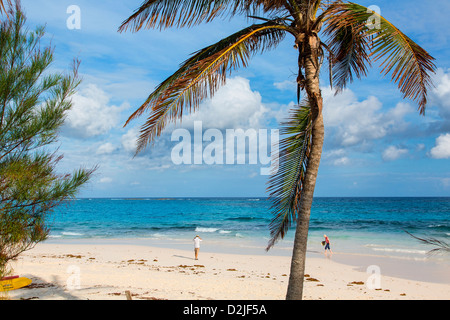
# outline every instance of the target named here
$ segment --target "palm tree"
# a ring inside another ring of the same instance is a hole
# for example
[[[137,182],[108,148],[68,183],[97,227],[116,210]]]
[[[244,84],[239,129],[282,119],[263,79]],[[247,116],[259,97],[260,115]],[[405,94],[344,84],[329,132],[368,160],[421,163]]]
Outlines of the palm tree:
[[[275,47],[288,35],[292,36],[295,47],[298,51],[297,104],[291,111],[288,121],[282,124],[283,139],[280,144],[279,171],[269,178],[269,189],[274,217],[270,226],[271,238],[267,250],[286,234],[289,227],[296,221],[296,228],[290,275],[286,299],[302,299],[306,249],[311,207],[324,139],[324,127],[322,113],[323,101],[319,84],[320,69],[326,57],[330,76],[330,84],[338,93],[356,78],[365,77],[372,61],[380,61],[383,75],[390,74],[404,97],[417,101],[420,113],[424,115],[427,98],[427,89],[431,85],[430,76],[435,70],[432,57],[423,49],[382,16],[358,4],[340,1],[302,0],[147,0],[119,27],[120,32],[130,29],[135,32],[143,28],[187,27],[208,22],[217,18],[245,15],[262,22],[254,24],[194,53],[170,76],[159,85],[129,118],[125,125],[145,113],[150,113],[141,129],[136,153],[140,152],[162,132],[166,124],[182,117],[183,113],[196,111],[203,99],[213,96],[217,89],[226,82],[227,75],[233,70],[247,66],[252,55]],[[306,92],[305,98],[300,102],[300,91]]]

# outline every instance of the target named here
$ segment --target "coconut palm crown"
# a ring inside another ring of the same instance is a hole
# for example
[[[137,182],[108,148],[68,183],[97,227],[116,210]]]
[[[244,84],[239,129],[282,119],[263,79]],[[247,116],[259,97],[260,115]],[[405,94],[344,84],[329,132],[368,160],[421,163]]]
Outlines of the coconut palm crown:
[[[145,101],[129,118],[125,125],[144,114],[148,114],[147,120],[141,128],[137,150],[137,154],[159,136],[167,124],[181,118],[183,114],[194,112],[205,98],[212,97],[219,87],[223,85],[231,71],[248,65],[252,56],[274,48],[287,36],[292,36],[293,45],[298,51],[297,100],[281,130],[283,137],[279,146],[278,171],[269,178],[268,189],[272,203],[273,219],[270,225],[271,237],[267,249],[283,238],[291,225],[295,222],[296,228],[287,295],[286,299],[302,299],[307,237],[309,226],[310,213],[324,138],[324,127],[322,114],[323,102],[319,81],[321,67],[326,61],[330,84],[338,93],[347,87],[354,79],[365,77],[372,62],[380,63],[382,75],[389,75],[404,97],[417,102],[419,114],[424,114],[427,102],[427,92],[431,85],[431,74],[435,72],[434,58],[380,14],[356,3],[340,1],[302,0],[146,0],[119,28],[120,32],[130,30],[136,32],[143,28],[189,27],[221,18],[243,15],[260,21],[192,54],[174,73],[158,85]],[[300,94],[303,90],[305,98],[300,101]]]

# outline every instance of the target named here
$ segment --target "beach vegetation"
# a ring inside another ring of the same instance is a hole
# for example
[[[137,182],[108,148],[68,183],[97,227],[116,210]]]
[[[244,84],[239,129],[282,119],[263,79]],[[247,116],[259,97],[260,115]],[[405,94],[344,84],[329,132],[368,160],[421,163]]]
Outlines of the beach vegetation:
[[[307,241],[311,208],[324,143],[323,100],[319,85],[321,73],[327,72],[331,88],[337,93],[342,92],[353,80],[365,77],[373,62],[381,66],[381,75],[390,76],[404,97],[417,102],[419,114],[424,115],[427,102],[427,94],[431,84],[431,74],[435,72],[434,58],[380,14],[379,7],[368,7],[345,1],[297,0],[188,0],[146,0],[120,25],[119,32],[130,30],[136,32],[144,28],[152,28],[189,27],[217,19],[243,15],[257,22],[194,53],[171,75],[159,84],[143,103],[129,118],[125,125],[145,114],[147,118],[141,129],[136,152],[142,151],[161,134],[167,125],[198,109],[204,99],[212,96],[223,85],[232,71],[247,66],[254,55],[273,49],[288,36],[298,54],[296,103],[281,126],[282,137],[279,148],[278,171],[269,178],[268,185],[274,218],[270,225],[271,239],[268,244],[268,250],[279,240],[283,238],[290,227],[295,224],[296,228],[289,281],[286,299],[302,299]]]
[[[18,2],[8,8],[8,17],[0,22],[0,210],[0,278],[7,273],[9,262],[48,237],[49,231],[47,220],[49,215],[55,207],[73,199],[82,186],[88,181],[95,169],[78,169],[71,173],[58,173],[57,166],[63,157],[58,153],[57,142],[60,129],[64,122],[65,117],[72,105],[71,98],[80,82],[78,75],[79,61],[74,61],[72,69],[67,74],[55,72],[49,69],[52,65],[54,48],[41,46],[46,31],[42,26],[30,31],[26,26],[26,18]]]

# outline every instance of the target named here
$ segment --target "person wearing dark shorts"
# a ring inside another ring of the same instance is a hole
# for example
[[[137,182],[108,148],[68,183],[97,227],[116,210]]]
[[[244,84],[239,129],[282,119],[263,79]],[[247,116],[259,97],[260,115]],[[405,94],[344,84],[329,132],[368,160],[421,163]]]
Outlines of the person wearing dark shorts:
[[[326,251],[324,253],[325,255],[328,249],[332,255],[332,252],[330,246],[330,241],[328,237],[326,236],[328,235],[324,235],[325,241],[325,246],[324,250]]]

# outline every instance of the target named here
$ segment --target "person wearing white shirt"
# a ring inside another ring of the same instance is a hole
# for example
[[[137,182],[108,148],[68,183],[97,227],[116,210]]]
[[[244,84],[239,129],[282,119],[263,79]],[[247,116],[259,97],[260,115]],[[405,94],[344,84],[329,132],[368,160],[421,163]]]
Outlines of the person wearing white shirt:
[[[198,255],[200,247],[200,242],[203,240],[198,236],[200,235],[195,235],[197,236],[193,239],[194,243],[195,260],[198,260]]]

